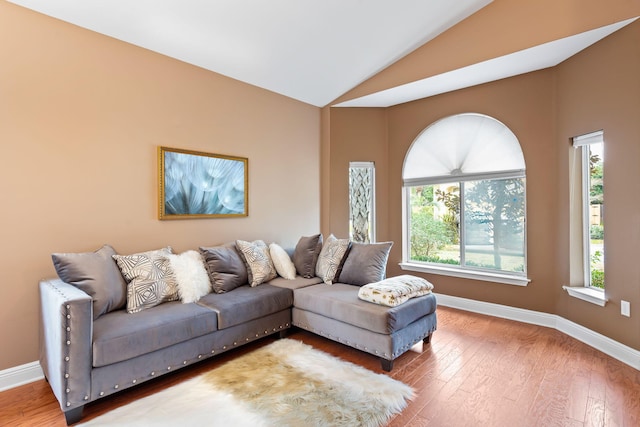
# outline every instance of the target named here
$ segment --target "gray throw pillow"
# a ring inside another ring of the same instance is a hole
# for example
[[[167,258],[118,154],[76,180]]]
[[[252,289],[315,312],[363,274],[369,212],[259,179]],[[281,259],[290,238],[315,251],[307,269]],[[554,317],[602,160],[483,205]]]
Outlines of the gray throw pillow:
[[[112,256],[116,254],[115,250],[109,245],[104,245],[100,250],[88,253],[56,253],[52,254],[53,263],[57,273],[61,280],[80,289],[92,297],[93,303],[93,320],[97,319],[101,315],[124,307],[127,300],[127,284]]]
[[[393,242],[387,242],[366,244],[352,243],[342,269],[340,273],[338,281],[342,283],[360,286],[370,283],[381,281],[386,278],[386,266],[388,258]]]
[[[305,278],[311,278],[315,277],[316,263],[321,250],[323,241],[322,234],[317,234],[312,236],[301,237],[295,248],[293,256],[293,262],[299,275]]]
[[[213,290],[217,293],[225,293],[248,283],[247,268],[234,244],[211,247],[200,247],[199,249],[205,261],[205,266],[209,275]]]

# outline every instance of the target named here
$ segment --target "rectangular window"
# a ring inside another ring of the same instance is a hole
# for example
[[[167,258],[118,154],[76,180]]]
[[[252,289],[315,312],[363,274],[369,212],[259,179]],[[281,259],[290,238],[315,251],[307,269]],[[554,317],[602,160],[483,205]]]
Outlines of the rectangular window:
[[[605,255],[604,242],[604,195],[603,178],[604,144],[603,130],[573,138],[574,154],[572,168],[573,183],[572,188],[571,217],[573,232],[571,237],[572,257],[571,280],[572,284],[582,283],[587,287],[604,289],[604,259]]]
[[[460,251],[460,209],[459,184],[455,183],[441,184],[409,187],[409,199],[410,212],[409,216],[410,228],[409,234],[410,256],[410,261],[416,261],[456,265],[460,265],[461,260]]]
[[[524,178],[515,179],[500,179],[464,182],[464,208],[463,212],[465,228],[464,244],[465,264],[482,269],[496,270],[506,272],[525,273],[525,219]]]
[[[349,173],[349,225],[350,239],[355,242],[364,243],[375,242],[375,166],[374,162],[350,162]]]
[[[467,269],[510,274],[525,275],[525,178],[497,178],[462,182],[409,187],[409,260],[437,264],[455,265]]]

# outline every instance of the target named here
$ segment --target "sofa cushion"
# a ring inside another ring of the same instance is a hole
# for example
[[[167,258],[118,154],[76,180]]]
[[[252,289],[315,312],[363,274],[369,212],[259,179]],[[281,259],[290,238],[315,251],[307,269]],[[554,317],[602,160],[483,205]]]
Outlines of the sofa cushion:
[[[183,304],[178,301],[166,303],[134,314],[130,314],[123,310],[113,312],[103,316],[96,320],[93,325],[93,367],[105,366],[170,346],[217,330],[217,313],[211,310],[196,304]]]
[[[273,286],[291,289],[293,290],[299,288],[303,287],[310,286],[322,283],[322,279],[318,277],[308,278],[304,278],[300,275],[296,275],[294,279],[290,280],[280,277],[275,278],[267,283]]]
[[[281,311],[290,308],[293,303],[293,292],[289,289],[281,288],[267,284],[255,287],[251,287],[247,285],[239,287],[230,292],[222,294],[209,294],[200,299],[197,304],[214,310],[218,315],[218,328],[223,329]]]
[[[436,310],[436,298],[431,294],[412,299],[401,305],[392,308],[363,301],[358,298],[358,288],[348,284],[336,283],[330,286],[325,284],[301,288],[294,290],[294,304],[296,308],[312,312],[371,331],[383,334],[390,334],[403,328],[418,319]]]
[[[211,283],[215,293],[224,293],[232,290],[247,283],[248,279],[247,270],[243,260],[234,243],[231,244],[212,247],[200,247],[199,249],[205,261],[205,266],[209,274]]]
[[[389,242],[365,244],[353,242],[351,246],[338,279],[339,282],[359,286],[383,280],[386,276],[386,267],[391,247],[393,243]]]
[[[124,307],[127,299],[127,284],[112,256],[116,254],[115,250],[109,245],[105,245],[95,252],[83,253],[56,253],[52,254],[53,263],[57,273],[61,280],[80,289],[93,298],[93,320],[97,319],[101,315]]]
[[[295,248],[293,256],[293,262],[296,268],[298,274],[305,278],[311,278],[315,276],[315,272],[317,260],[322,247],[322,233],[310,236],[304,236],[300,238]]]

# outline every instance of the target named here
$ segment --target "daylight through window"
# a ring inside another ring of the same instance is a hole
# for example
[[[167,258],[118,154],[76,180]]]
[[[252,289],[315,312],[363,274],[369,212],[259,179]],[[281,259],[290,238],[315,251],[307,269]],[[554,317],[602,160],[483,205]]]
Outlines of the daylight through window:
[[[480,272],[489,276],[494,275],[526,277],[526,225],[525,167],[524,158],[517,138],[504,124],[486,115],[467,113],[444,118],[426,128],[416,139],[406,155],[403,171],[405,213],[404,252],[404,264],[446,267],[446,271],[459,270]]]
[[[572,138],[575,152],[574,167],[579,188],[572,204],[572,213],[571,218],[574,223],[580,224],[580,231],[582,235],[582,245],[574,245],[580,249],[582,278],[572,281],[583,282],[585,286],[601,289],[605,288],[604,261],[605,252],[604,245],[604,194],[603,179],[604,143],[603,130]]]

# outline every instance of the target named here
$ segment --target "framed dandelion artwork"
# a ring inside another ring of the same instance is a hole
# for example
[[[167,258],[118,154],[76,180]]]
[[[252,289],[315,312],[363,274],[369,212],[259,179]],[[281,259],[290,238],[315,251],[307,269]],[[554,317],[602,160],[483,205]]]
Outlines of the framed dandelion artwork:
[[[244,158],[164,147],[159,147],[159,219],[213,218],[224,217],[237,217],[248,216],[248,159]]]

